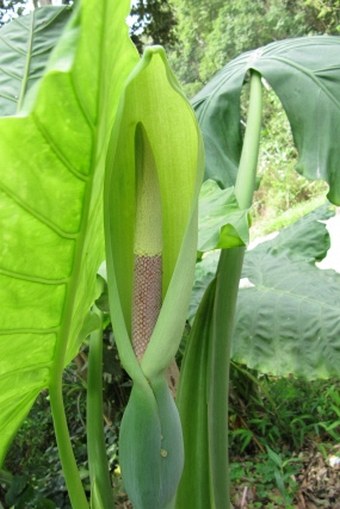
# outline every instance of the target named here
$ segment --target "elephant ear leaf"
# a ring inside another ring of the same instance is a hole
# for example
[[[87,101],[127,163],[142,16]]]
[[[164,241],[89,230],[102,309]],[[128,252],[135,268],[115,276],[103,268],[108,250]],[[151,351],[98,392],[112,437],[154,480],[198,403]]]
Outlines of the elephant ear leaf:
[[[52,53],[44,75],[33,93],[29,93],[19,114],[0,118],[0,300],[0,464],[3,459],[11,439],[33,403],[39,391],[50,386],[61,375],[63,368],[77,353],[82,337],[81,331],[87,329],[85,321],[96,295],[96,272],[104,256],[102,214],[103,173],[108,142],[124,81],[138,60],[138,56],[129,38],[125,21],[129,8],[129,1],[86,0],[74,15]]]
[[[20,108],[27,92],[42,76],[50,54],[57,42],[66,23],[70,19],[71,9],[66,6],[58,7],[47,6],[34,10],[31,14],[14,19],[11,23],[4,25],[0,31],[0,116],[15,114]]]
[[[327,378],[339,375],[340,329],[339,311],[340,301],[340,275],[332,270],[321,270],[314,264],[324,257],[329,247],[329,237],[325,225],[317,221],[329,217],[329,207],[323,207],[283,230],[275,239],[266,242],[247,252],[243,269],[243,274],[250,282],[247,288],[241,288],[239,292],[234,339],[232,349],[233,359],[259,371],[280,376],[292,374],[308,379]]]
[[[340,204],[340,174],[339,170],[340,146],[338,142],[340,135],[340,73],[339,58],[340,42],[339,37],[323,36],[310,37],[280,41],[241,55],[226,65],[202,90],[193,100],[205,141],[207,166],[206,171],[207,177],[215,179],[222,187],[228,187],[234,184],[242,145],[242,138],[240,126],[240,94],[247,72],[251,69],[258,71],[268,82],[280,99],[289,119],[293,136],[299,155],[297,170],[309,179],[324,179],[330,186],[328,198],[335,204]]]

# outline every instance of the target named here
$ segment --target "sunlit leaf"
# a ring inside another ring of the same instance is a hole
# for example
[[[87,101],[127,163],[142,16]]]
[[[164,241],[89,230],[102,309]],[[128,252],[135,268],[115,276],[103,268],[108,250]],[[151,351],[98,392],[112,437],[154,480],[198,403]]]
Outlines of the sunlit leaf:
[[[138,57],[128,37],[128,30],[124,23],[129,7],[129,2],[87,0],[74,17],[51,56],[48,65],[48,71],[33,94],[29,94],[19,115],[0,119],[0,244],[0,294],[1,298],[0,325],[0,461],[2,461],[10,440],[31,406],[40,390],[47,387],[60,374],[62,367],[74,357],[83,338],[80,331],[89,329],[85,321],[96,294],[96,272],[104,256],[102,214],[102,200],[104,165],[107,146],[123,83]]]

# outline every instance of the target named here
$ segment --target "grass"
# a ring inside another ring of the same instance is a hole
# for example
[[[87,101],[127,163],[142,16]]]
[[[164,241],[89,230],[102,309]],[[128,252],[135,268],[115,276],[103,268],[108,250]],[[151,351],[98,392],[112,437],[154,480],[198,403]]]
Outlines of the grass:
[[[299,203],[292,207],[279,213],[277,213],[271,217],[258,218],[256,222],[254,222],[250,231],[251,237],[251,241],[258,237],[266,235],[280,230],[293,223],[318,207],[323,205],[326,201],[326,193],[324,192],[304,202]]]
[[[331,453],[340,441],[340,412],[339,408],[340,380],[306,382],[292,377],[287,379],[270,377],[258,374],[234,363],[232,370],[232,388],[230,398],[230,439],[231,475],[235,508],[297,508],[298,501],[302,496],[302,482],[308,475],[309,466],[317,454],[321,457],[319,472],[328,470],[329,488],[322,494],[324,503],[333,496],[334,489],[339,490],[332,478],[332,470],[328,464]],[[310,481],[311,492],[317,490]]]
[[[230,411],[229,416],[232,493],[234,509],[284,509],[296,508],[309,467],[318,456],[321,470],[329,468],[328,461],[331,455],[339,454],[335,448],[340,442],[340,380],[308,382],[291,377],[287,379],[265,376],[233,362],[231,372]],[[13,504],[16,509],[69,509],[66,491],[61,472],[51,422],[48,416],[48,400],[46,394],[42,394],[26,420],[10,450],[6,465],[7,471],[0,473],[0,509],[9,509]],[[122,405],[130,389],[124,377],[111,375],[106,372],[107,448],[118,509],[131,508],[124,493],[117,463],[117,427],[122,408],[113,411],[113,407]],[[85,486],[88,482],[87,465],[84,439],[85,397],[84,381],[79,377],[79,368],[74,365],[67,372],[65,396],[71,417],[70,424],[78,462],[82,470]],[[323,504],[334,490],[335,483],[321,493]],[[317,493],[319,488],[312,485],[310,480],[310,492]],[[110,359],[113,352],[108,349]],[[327,478],[332,478],[330,470]],[[325,505],[319,507],[333,507]]]

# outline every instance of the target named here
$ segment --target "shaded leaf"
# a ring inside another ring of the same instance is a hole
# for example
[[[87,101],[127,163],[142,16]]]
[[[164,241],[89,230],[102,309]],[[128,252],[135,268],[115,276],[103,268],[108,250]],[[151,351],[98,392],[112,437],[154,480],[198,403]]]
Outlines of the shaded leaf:
[[[210,319],[213,311],[215,292],[215,286],[213,282],[207,289],[202,299],[189,337],[181,367],[180,382],[176,400],[179,410],[183,429],[185,456],[184,471],[176,497],[176,509],[187,508],[189,505],[198,509],[204,509],[210,506],[211,494],[209,446],[208,403],[208,382],[209,366],[208,362],[211,339],[211,324]]]
[[[335,376],[339,375],[340,351],[339,337],[340,319],[338,309],[340,298],[340,275],[331,270],[323,271],[316,267],[314,263],[324,258],[330,245],[329,235],[325,225],[319,220],[325,220],[334,214],[334,208],[324,205],[283,230],[274,239],[269,240],[246,252],[237,306],[236,322],[232,352],[233,359],[260,371],[280,375],[287,375],[291,373],[311,379]],[[193,319],[203,294],[215,275],[219,252],[213,252],[205,255],[196,266],[196,275],[189,312],[189,320]],[[242,280],[248,283],[242,286]]]
[[[317,208],[291,225],[281,230],[272,240],[263,242],[256,248],[258,252],[269,252],[274,255],[286,255],[293,259],[300,259],[309,262],[315,262],[320,261],[326,256],[330,246],[330,237],[324,222],[334,215],[334,207],[328,204]],[[250,250],[249,256],[252,257]]]
[[[0,31],[0,116],[13,115],[21,108],[25,96],[28,91],[43,75],[50,54],[57,42],[66,23],[70,19],[71,9],[65,6],[59,7],[49,6],[34,10],[29,15],[16,18],[10,23],[3,26]]]
[[[257,70],[269,83],[280,99],[286,112],[291,125],[294,140],[299,153],[297,170],[309,179],[324,179],[330,184],[329,199],[334,203],[340,204],[340,174],[339,170],[340,148],[338,141],[340,137],[340,68],[339,59],[340,41],[338,37],[324,36],[315,36],[276,42],[259,49],[245,53],[228,64],[197,94],[193,101],[204,137],[207,157],[206,173],[208,178],[212,178],[224,187],[230,187],[235,181],[242,143],[240,124],[240,96],[243,83],[249,69]]]
[[[191,324],[194,319],[197,311],[205,291],[210,283],[214,278],[215,276],[220,254],[220,251],[214,251],[204,254],[201,260],[197,262],[195,270],[195,279],[192,291],[188,314],[188,319]]]
[[[278,375],[294,374],[308,379],[325,378],[339,375],[340,355],[340,275],[331,270],[324,271],[317,268],[314,262],[324,256],[329,245],[329,240],[325,225],[317,223],[312,227],[314,218],[319,216],[315,213],[308,217],[299,221],[294,225],[286,229],[274,240],[268,241],[247,253],[243,270],[243,276],[249,278],[254,287],[241,289],[239,293],[234,340],[232,354],[234,359],[262,372]],[[304,246],[310,247],[304,251]]]

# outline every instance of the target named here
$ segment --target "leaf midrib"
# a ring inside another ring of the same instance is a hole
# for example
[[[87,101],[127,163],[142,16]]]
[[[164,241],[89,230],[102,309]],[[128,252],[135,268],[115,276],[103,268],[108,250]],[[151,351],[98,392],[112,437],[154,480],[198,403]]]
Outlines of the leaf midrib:
[[[31,23],[29,29],[29,33],[27,39],[27,47],[28,49],[26,53],[26,59],[23,78],[21,84],[17,106],[17,113],[22,109],[24,99],[27,89],[28,80],[31,63],[33,44],[34,29],[35,21],[35,10],[33,10],[31,17]]]
[[[60,325],[60,331],[56,339],[56,345],[53,363],[51,369],[50,390],[55,386],[61,383],[67,349],[69,343],[71,327],[76,295],[81,273],[83,253],[89,221],[89,215],[92,193],[93,182],[95,175],[99,128],[98,123],[98,114],[104,95],[102,91],[103,84],[101,78],[104,59],[105,37],[107,29],[106,17],[107,5],[104,1],[102,16],[102,26],[99,53],[99,57],[97,79],[98,86],[97,91],[97,106],[96,117],[93,121],[84,110],[81,99],[77,91],[73,67],[70,72],[70,81],[80,112],[89,125],[93,126],[91,130],[93,142],[91,148],[90,166],[89,177],[85,184],[84,203],[82,211],[79,233],[76,244],[69,283],[66,287],[66,292],[63,311],[61,316]]]

